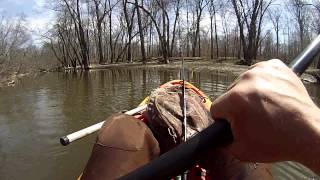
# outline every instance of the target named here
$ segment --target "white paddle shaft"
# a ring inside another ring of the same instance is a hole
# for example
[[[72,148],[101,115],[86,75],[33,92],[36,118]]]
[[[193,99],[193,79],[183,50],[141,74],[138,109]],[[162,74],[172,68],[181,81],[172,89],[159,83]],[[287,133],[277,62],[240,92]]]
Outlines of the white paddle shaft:
[[[77,140],[99,130],[102,126],[105,121],[103,121],[101,122],[88,127],[75,132],[68,135],[60,138],[60,140],[61,144],[65,146],[71,143],[72,142]],[[123,114],[132,115],[133,115],[145,109],[146,109],[147,105],[143,105],[136,108],[126,112]]]

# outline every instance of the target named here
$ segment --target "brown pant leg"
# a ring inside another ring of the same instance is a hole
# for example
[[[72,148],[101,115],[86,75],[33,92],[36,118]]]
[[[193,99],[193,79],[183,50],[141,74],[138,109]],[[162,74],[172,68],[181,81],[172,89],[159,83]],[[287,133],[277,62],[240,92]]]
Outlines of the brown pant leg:
[[[146,164],[159,156],[160,151],[159,146],[150,129],[142,122],[134,118],[134,117],[122,114],[116,114],[107,119],[102,128],[98,133],[97,142],[94,144],[91,156],[86,166],[81,179],[85,180],[86,179],[90,180],[115,179],[120,177]]]

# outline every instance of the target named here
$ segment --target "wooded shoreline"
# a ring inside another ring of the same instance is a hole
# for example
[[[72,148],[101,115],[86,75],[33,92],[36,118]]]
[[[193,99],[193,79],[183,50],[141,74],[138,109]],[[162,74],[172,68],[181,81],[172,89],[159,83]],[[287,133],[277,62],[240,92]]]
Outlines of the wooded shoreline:
[[[185,62],[185,67],[188,71],[199,72],[209,72],[230,73],[237,77],[239,75],[250,68],[246,65],[238,65],[232,62],[223,62],[208,60],[199,59],[195,61],[196,60],[191,60],[187,58]],[[132,69],[137,68],[139,69],[144,68],[150,69],[151,68],[163,69],[172,70],[177,70],[181,69],[181,60],[176,59],[167,64],[160,63],[156,61],[151,61],[145,64],[141,62],[126,63],[108,64],[103,65],[101,64],[92,64],[88,67],[90,71],[111,69],[120,68],[128,68]],[[21,78],[26,77],[33,75],[35,77],[40,73],[58,72],[78,71],[82,71],[82,68],[80,66],[75,69],[70,67],[71,68],[40,69],[36,72],[21,73],[15,72],[0,77],[0,88],[10,86],[14,86]],[[306,72],[301,78],[303,81],[310,83],[316,83],[320,82],[320,70],[313,68],[309,68]]]
[[[257,60],[264,60],[279,58],[286,62],[291,60],[305,48],[320,31],[320,2],[316,0],[289,0],[281,3],[273,0],[258,0],[254,1],[244,0],[221,1],[215,0],[177,0],[173,1],[163,0],[92,0],[88,1],[72,0],[59,0],[57,1],[50,1],[46,4],[49,11],[53,11],[56,17],[48,26],[46,31],[39,34],[41,42],[37,45],[32,41],[37,33],[28,30],[24,15],[12,19],[6,12],[0,12],[0,64],[0,84],[14,85],[17,75],[55,70],[59,66],[61,70],[81,69],[85,70],[110,68],[121,66],[131,67],[144,66],[139,63],[144,63],[148,66],[163,66],[170,69],[178,57],[184,56],[193,60],[209,60],[217,59],[235,64],[241,58],[242,64],[251,65]],[[320,69],[320,53],[310,67]],[[167,65],[156,65],[157,61]],[[224,65],[217,65],[225,70]],[[236,72],[238,67],[232,67]],[[316,72],[315,77],[319,77]],[[212,70],[212,67],[206,69]]]

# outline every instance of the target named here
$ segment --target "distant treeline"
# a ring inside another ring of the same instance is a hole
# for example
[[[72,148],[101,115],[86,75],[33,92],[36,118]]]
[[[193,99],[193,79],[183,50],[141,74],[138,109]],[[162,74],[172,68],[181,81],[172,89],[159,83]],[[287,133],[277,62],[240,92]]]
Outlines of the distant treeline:
[[[218,59],[222,57],[234,57],[238,59],[244,59],[244,64],[251,64],[254,59],[265,59],[275,57],[290,59],[303,49],[320,30],[320,2],[316,0],[312,1],[300,0],[277,1],[273,0],[152,0],[60,0],[51,2],[50,6],[58,13],[56,24],[47,36],[56,57],[63,66],[72,67],[79,65],[87,69],[90,63],[98,63],[103,64],[107,63],[128,62],[139,60],[145,63],[152,57],[161,57],[161,62],[168,63],[170,57],[180,56],[180,49],[183,56],[202,57],[213,59]]]
[[[320,31],[320,0],[314,0],[213,0],[47,0],[48,9],[56,12],[56,20],[51,28],[43,36],[43,48],[36,53],[48,54],[59,62],[60,66],[67,67],[75,67],[79,66],[87,70],[91,64],[102,64],[140,61],[144,63],[156,59],[164,63],[169,63],[171,57],[183,56],[192,57],[201,57],[214,60],[233,59],[240,60],[244,64],[250,65],[255,60],[263,60],[273,58],[280,58],[285,61],[294,58]],[[6,56],[2,49],[3,43],[0,42],[0,59]],[[3,39],[0,31],[0,41]],[[16,47],[16,50],[24,47]]]
[[[8,16],[4,11],[0,15],[0,87],[2,81],[6,81],[9,76],[20,74],[28,73],[31,71],[37,71],[40,69],[48,69],[58,65],[57,61],[53,58],[54,56],[51,49],[49,48],[48,44],[44,44],[42,47],[34,45],[33,39],[30,31],[27,27],[26,22],[24,16],[12,17]]]

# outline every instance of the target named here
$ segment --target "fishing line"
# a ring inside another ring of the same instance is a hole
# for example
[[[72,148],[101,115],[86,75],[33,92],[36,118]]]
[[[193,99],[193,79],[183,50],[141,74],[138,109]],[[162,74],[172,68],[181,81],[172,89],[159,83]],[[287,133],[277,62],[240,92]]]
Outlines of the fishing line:
[[[187,125],[186,110],[186,106],[185,89],[185,72],[184,61],[184,57],[182,51],[181,35],[180,20],[182,19],[178,18],[178,22],[179,28],[178,33],[179,37],[177,41],[177,44],[179,48],[179,55],[181,59],[181,68],[180,79],[182,79],[182,107],[183,125],[183,135],[182,142],[186,142],[187,140]]]
[[[186,110],[186,106],[185,89],[185,73],[184,60],[184,56],[182,52],[181,32],[181,25],[180,23],[181,19],[179,16],[178,20],[178,24],[179,28],[178,33],[179,38],[178,39],[177,44],[179,48],[179,55],[181,59],[181,68],[180,79],[182,79],[182,107],[183,123],[182,128],[183,132],[183,135],[182,142],[186,142],[187,140],[187,125]],[[182,175],[181,173],[181,178],[182,180],[186,180],[187,178],[188,171],[185,171]]]

